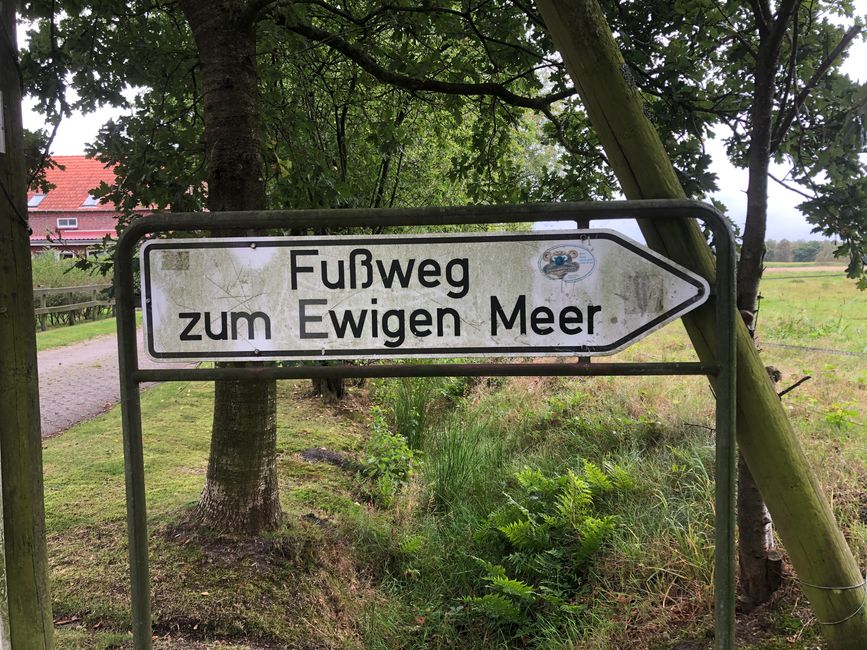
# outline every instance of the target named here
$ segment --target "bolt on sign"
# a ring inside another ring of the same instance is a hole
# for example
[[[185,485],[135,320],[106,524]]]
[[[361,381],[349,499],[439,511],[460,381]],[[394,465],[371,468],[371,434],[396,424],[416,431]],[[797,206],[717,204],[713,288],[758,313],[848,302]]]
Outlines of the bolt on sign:
[[[163,240],[146,241],[141,248],[142,287],[145,309],[146,354],[154,360],[275,360],[558,355],[608,355],[619,351],[707,301],[709,284],[701,277],[614,231],[596,229],[562,232],[256,238]]]

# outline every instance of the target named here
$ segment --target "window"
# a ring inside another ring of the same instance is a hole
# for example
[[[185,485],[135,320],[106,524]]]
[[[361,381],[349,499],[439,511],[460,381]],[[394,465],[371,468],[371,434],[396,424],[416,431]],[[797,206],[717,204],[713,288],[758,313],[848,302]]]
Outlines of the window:
[[[85,200],[82,205],[84,207],[90,207],[99,205],[99,199],[92,194],[88,194],[87,198]]]
[[[71,251],[61,251],[60,254],[60,258],[63,259],[70,259],[74,258],[74,253]]]
[[[57,229],[73,229],[78,227],[77,218],[73,218],[57,218]]]
[[[33,208],[39,206],[39,205],[45,197],[47,195],[40,193],[35,193],[28,201],[27,208]]]

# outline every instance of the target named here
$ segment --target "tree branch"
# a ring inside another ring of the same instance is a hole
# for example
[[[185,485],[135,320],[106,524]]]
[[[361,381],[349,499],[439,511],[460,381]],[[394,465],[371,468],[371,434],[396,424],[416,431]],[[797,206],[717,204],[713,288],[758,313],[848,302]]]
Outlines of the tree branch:
[[[778,397],[781,397],[797,388],[799,386],[813,377],[807,375],[798,380],[797,382],[778,393]]]
[[[783,180],[778,178],[769,172],[768,176],[774,181],[786,189],[795,193],[809,200],[816,198],[816,197],[788,184]]]
[[[255,22],[261,13],[272,5],[278,4],[279,0],[249,0],[241,15],[241,22],[244,24],[251,24]]]
[[[765,34],[769,29],[771,20],[769,8],[765,0],[748,0],[755,20],[757,31],[761,34]]]
[[[421,79],[387,69],[370,56],[365,50],[349,42],[337,35],[312,25],[299,22],[290,22],[287,16],[274,16],[275,20],[297,34],[309,39],[323,44],[341,53],[379,81],[414,92],[431,92],[454,95],[483,96],[492,96],[509,105],[536,110],[541,110],[560,100],[570,97],[576,93],[573,88],[539,97],[527,97],[513,93],[503,85],[498,83],[469,83],[449,82],[432,79]]]
[[[788,29],[789,23],[803,0],[781,0],[777,14],[770,25],[770,29],[766,34],[768,41],[763,43],[775,62],[782,41]]]
[[[819,66],[805,85],[794,99],[789,109],[778,115],[778,120],[773,129],[770,150],[772,154],[777,150],[801,107],[811,92],[826,73],[851,42],[861,31],[861,26],[856,24],[849,28],[839,43]]]
[[[566,136],[562,123],[559,120],[550,109],[550,107],[546,107],[540,110],[552,125],[555,130],[555,136],[560,145],[569,153],[573,155],[578,155],[577,151]]]
[[[797,65],[799,49],[799,42],[800,22],[797,15],[795,15],[792,27],[792,35],[790,39],[790,50],[789,59],[786,66],[785,83],[779,104],[781,107],[786,106],[791,92],[797,81]],[[775,122],[771,129],[771,139],[778,128],[781,116],[781,112],[778,111]]]
[[[723,8],[715,3],[714,6],[728,26],[730,30],[730,35],[741,44],[752,57],[754,61],[757,60],[757,54],[755,49],[751,43],[740,33],[732,22],[730,16],[723,11]]]

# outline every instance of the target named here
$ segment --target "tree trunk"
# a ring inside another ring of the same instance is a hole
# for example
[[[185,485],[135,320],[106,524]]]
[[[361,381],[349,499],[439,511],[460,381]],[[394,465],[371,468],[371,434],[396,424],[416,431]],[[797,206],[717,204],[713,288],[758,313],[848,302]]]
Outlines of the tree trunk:
[[[760,604],[767,602],[771,596],[782,584],[782,557],[775,547],[771,517],[742,455],[740,455],[738,465],[738,492],[737,496],[738,516],[738,552],[739,582],[741,589],[741,608],[748,611]]]
[[[325,401],[330,402],[338,401],[344,397],[346,393],[345,382],[344,378],[337,378],[328,377],[324,378],[316,378],[312,380],[312,386],[314,395],[322,397]]]
[[[746,220],[738,266],[737,305],[751,336],[754,336],[759,289],[765,252],[767,213],[767,197],[774,87],[774,72],[777,54],[771,39],[765,34],[760,41],[755,68],[753,100],[751,116]],[[743,457],[739,454],[738,473],[738,562],[741,593],[741,607],[747,611],[768,601],[781,582],[779,553],[775,549],[772,519]]]
[[[197,519],[210,528],[253,535],[262,530],[272,529],[279,525],[281,513],[279,505],[276,466],[276,383],[272,381],[251,381],[242,382],[216,382],[214,407],[214,428],[212,436],[206,484],[196,509]]]
[[[256,69],[256,33],[253,18],[245,13],[246,2],[210,2],[203,0],[183,0],[181,4],[193,33],[199,54],[204,101],[204,138],[208,185],[208,206],[211,211],[240,210],[259,210],[265,208],[264,168],[258,129],[258,81]],[[211,447],[207,480],[196,511],[200,522],[208,527],[250,534],[278,526],[280,510],[276,471],[276,396],[275,381],[256,382],[220,381],[216,385]]]
[[[742,322],[736,331],[737,353],[738,443],[755,480],[777,524],[777,528],[818,619],[829,624],[821,626],[830,648],[852,650],[867,647],[867,612],[863,606],[864,591],[860,569],[834,519],[833,513],[813,476],[767,373]],[[626,82],[621,71],[626,66],[596,1],[592,0],[537,0],[541,15],[563,59],[627,198],[681,198],[685,195],[655,130],[646,118],[639,93]],[[682,220],[641,222],[642,231],[651,248],[708,278],[714,277],[713,257],[696,223]],[[715,361],[715,300],[683,317],[697,356],[705,362]]]
[[[34,314],[22,133],[21,108],[21,81],[17,64],[16,23],[16,2],[6,2],[0,5],[0,28],[5,46],[0,49],[0,87],[3,113],[5,148],[0,153],[0,337],[0,483],[2,487],[2,525],[0,529],[0,648],[43,650],[53,647],[53,624],[47,570],[42,471],[41,438]]]
[[[752,333],[755,312],[765,250],[768,180],[773,99],[774,93],[773,64],[776,54],[768,51],[764,41],[758,51],[754,81],[753,105],[751,109],[750,141],[748,169],[749,177],[748,183],[746,219],[738,268],[737,288],[738,292],[738,308],[747,319],[747,327]]]

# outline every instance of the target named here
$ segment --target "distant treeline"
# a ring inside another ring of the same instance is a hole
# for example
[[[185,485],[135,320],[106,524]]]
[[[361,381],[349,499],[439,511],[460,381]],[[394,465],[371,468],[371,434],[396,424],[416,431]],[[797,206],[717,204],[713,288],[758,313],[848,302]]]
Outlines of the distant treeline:
[[[792,241],[785,239],[780,240],[767,240],[765,261],[772,262],[828,262],[845,263],[844,259],[835,257],[834,252],[840,245],[830,240],[796,240]]]

